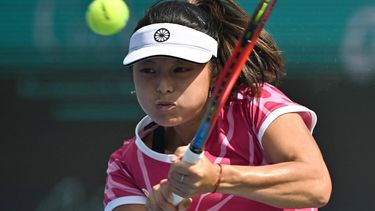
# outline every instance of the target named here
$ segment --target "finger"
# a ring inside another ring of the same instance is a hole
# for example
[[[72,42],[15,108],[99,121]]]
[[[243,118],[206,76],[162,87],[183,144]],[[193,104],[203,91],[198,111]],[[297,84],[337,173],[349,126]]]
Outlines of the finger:
[[[157,201],[156,203],[158,208],[162,210],[170,210],[167,208],[169,208],[168,204],[170,203],[168,202],[167,198],[165,198],[162,192],[162,191],[161,189],[158,193],[157,195],[156,193],[156,197],[155,197]]]
[[[176,211],[176,207],[173,205],[171,201],[172,197],[172,193],[170,189],[169,188],[169,182],[165,179],[160,182],[160,192],[164,202],[160,208],[165,211]]]
[[[190,164],[186,162],[182,162],[179,160],[177,161],[175,161],[171,166],[169,171],[168,178],[171,177],[171,176],[180,178],[182,176],[180,175],[185,175],[189,174],[192,164]]]
[[[176,162],[180,161],[179,157],[177,157],[177,156],[173,154],[174,155],[170,155],[170,160],[172,163],[176,163]]]
[[[152,192],[149,193],[148,198],[146,202],[146,210],[154,210],[152,211],[159,210],[167,210],[167,211],[171,210],[175,210],[176,209],[172,206],[170,204],[166,198],[164,197],[162,192],[164,187],[165,190],[165,188],[166,180],[162,180],[161,183],[154,186],[153,185]]]
[[[173,185],[180,183],[182,183],[186,182],[186,178],[188,173],[188,170],[183,163],[184,162],[180,162],[176,163],[171,166],[167,177],[169,181]]]
[[[185,190],[186,189],[178,187],[174,187],[172,188],[171,186],[170,190],[175,194],[183,198],[185,198],[189,196]],[[172,202],[172,197],[171,198],[170,196],[169,201]]]
[[[183,159],[182,158],[185,153],[187,149],[187,146],[180,146],[182,147],[178,147],[175,152],[174,155],[178,157],[179,159]]]
[[[192,203],[192,199],[190,198],[186,198],[188,199],[185,199],[179,204],[177,208],[178,210],[179,211],[185,211],[190,207]]]
[[[176,211],[176,207],[172,204],[170,203],[166,203],[165,206],[162,207],[161,210],[166,211]]]
[[[174,188],[183,189],[185,187],[189,187],[190,185],[190,180],[188,176],[183,174],[175,173],[174,174],[170,174],[168,178],[169,185],[170,187],[168,188]]]
[[[176,172],[177,173],[172,173],[168,175],[168,179],[169,183],[184,184],[185,182],[185,185],[188,179],[188,176],[185,174],[178,173]]]
[[[178,182],[173,182],[169,181],[169,190],[174,193],[184,198],[191,196],[192,190],[192,189],[189,184],[186,184]]]
[[[157,205],[155,203],[156,199],[155,201],[154,194],[150,194],[148,198],[147,199],[145,206],[147,211],[157,210],[159,209]]]

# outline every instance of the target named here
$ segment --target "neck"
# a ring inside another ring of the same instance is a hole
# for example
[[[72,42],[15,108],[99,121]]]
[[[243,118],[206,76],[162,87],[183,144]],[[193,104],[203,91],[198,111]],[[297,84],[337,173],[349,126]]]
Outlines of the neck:
[[[165,127],[164,130],[165,149],[166,153],[174,153],[177,148],[181,146],[185,146],[189,144],[193,139],[199,126],[205,110],[203,109],[199,114],[195,115],[195,117],[179,125],[172,127]]]
[[[165,128],[165,132],[166,150],[172,153],[179,147],[188,145],[193,139],[197,129],[198,129],[199,123],[199,121],[195,124],[188,123],[190,124],[185,124],[174,127],[171,127]]]

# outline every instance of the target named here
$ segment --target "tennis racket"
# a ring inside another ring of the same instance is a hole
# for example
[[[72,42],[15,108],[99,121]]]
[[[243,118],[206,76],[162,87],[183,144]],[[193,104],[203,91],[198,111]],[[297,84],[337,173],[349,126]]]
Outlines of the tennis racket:
[[[182,161],[194,164],[198,162],[203,156],[203,147],[207,138],[210,134],[213,126],[218,118],[220,110],[222,109],[232,90],[240,74],[242,69],[251,53],[256,43],[256,41],[276,2],[276,0],[260,0],[257,5],[255,10],[243,34],[240,38],[231,56],[224,67],[215,83],[214,89],[211,97],[208,103],[208,106],[193,141],[189,144],[189,148],[185,153]],[[184,199],[173,192],[172,197],[172,203],[176,206]]]

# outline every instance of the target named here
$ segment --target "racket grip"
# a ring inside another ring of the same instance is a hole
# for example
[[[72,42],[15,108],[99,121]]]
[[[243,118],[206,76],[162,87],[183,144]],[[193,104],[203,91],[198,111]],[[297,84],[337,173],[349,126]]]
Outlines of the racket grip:
[[[189,146],[183,157],[182,161],[190,164],[194,164],[198,162],[203,156],[203,152],[198,154],[191,151],[190,148]],[[184,198],[174,193],[172,193],[172,204],[175,206],[177,206]]]
[[[186,162],[190,164],[196,164],[203,156],[203,152],[201,153],[197,153],[193,152],[190,148],[190,144],[189,143],[188,148],[185,153],[183,157],[182,161]]]
[[[172,193],[172,204],[175,206],[177,206],[184,198],[174,193]]]

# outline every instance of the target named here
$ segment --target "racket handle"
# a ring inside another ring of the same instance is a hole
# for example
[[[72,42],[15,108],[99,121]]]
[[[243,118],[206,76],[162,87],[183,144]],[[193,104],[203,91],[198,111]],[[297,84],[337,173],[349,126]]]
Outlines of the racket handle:
[[[190,144],[189,143],[188,148],[185,153],[183,157],[182,161],[186,162],[190,164],[196,164],[203,156],[203,152],[201,153],[197,153],[193,152],[190,148]]]
[[[202,157],[203,156],[203,152],[199,154],[197,154],[191,151],[190,148],[189,146],[183,157],[182,161],[190,164],[194,164],[198,162]],[[177,206],[184,198],[174,193],[172,193],[172,204],[175,206]]]
[[[172,193],[172,204],[175,206],[177,206],[184,198],[174,193]]]

